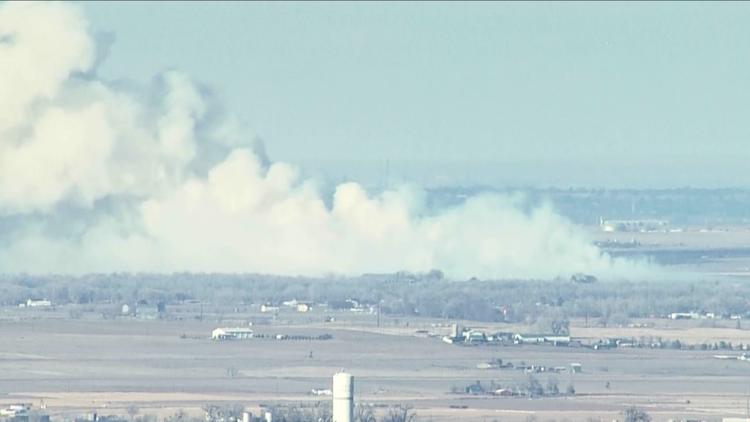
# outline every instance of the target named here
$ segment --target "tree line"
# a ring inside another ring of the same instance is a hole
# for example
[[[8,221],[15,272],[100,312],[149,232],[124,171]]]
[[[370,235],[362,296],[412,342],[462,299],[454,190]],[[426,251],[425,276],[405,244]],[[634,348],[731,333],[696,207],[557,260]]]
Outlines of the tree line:
[[[58,304],[133,303],[137,301],[172,304],[190,301],[230,306],[266,303],[276,304],[291,299],[345,306],[351,298],[362,304],[378,307],[384,314],[489,321],[563,323],[568,318],[586,318],[598,324],[624,324],[633,318],[664,316],[673,312],[712,312],[719,316],[746,316],[749,310],[750,284],[728,280],[694,281],[613,282],[575,283],[568,280],[481,280],[455,281],[445,279],[439,271],[419,275],[404,273],[347,277],[289,277],[252,274],[202,274],[186,273],[164,274],[93,274],[81,276],[45,275],[0,275],[0,304],[16,305],[30,298],[47,298]]]

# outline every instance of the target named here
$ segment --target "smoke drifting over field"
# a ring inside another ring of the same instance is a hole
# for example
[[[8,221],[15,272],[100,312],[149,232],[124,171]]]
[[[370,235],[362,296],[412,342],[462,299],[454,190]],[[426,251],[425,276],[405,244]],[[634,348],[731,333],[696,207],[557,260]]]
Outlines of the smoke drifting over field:
[[[0,272],[181,271],[262,272],[290,274],[308,274],[443,270],[449,277],[514,278],[547,278],[579,272],[615,277],[641,276],[647,269],[630,261],[610,259],[593,246],[567,221],[545,206],[527,213],[521,210],[522,198],[478,196],[457,207],[438,211],[426,209],[420,190],[408,186],[371,196],[355,183],[337,185],[332,198],[322,198],[314,182],[303,179],[293,165],[268,160],[238,135],[231,122],[212,106],[213,99],[186,75],[172,71],[159,75],[148,87],[126,87],[97,78],[95,66],[102,56],[83,16],[75,6],[56,3],[6,3],[0,6]]]

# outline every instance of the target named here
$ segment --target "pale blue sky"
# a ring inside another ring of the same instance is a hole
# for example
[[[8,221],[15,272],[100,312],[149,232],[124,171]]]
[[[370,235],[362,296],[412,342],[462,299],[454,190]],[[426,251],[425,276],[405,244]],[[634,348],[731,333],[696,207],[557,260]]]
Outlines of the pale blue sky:
[[[426,184],[465,184],[587,186],[750,186],[746,168],[750,157],[750,4],[746,3],[281,3],[120,3],[82,3],[94,30],[114,31],[116,40],[99,74],[109,78],[130,78],[144,82],[166,68],[179,68],[217,91],[229,109],[239,117],[249,132],[264,137],[271,157],[300,164],[308,171],[333,178],[350,177],[375,185],[382,176],[385,159],[390,160],[390,178]]]

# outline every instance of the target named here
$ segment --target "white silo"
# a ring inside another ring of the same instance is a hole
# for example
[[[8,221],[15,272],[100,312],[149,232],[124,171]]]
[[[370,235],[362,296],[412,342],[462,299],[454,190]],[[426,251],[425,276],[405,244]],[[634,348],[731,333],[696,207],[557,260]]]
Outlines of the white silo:
[[[333,386],[332,390],[333,402],[333,418],[332,422],[353,422],[353,411],[354,383],[352,374],[341,372],[335,374],[333,377]]]

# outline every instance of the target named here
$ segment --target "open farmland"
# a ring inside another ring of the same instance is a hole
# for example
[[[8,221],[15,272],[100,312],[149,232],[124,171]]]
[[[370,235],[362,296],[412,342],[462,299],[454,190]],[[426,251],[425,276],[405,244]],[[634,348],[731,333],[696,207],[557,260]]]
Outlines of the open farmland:
[[[104,414],[124,414],[128,406],[135,405],[141,413],[167,414],[181,408],[196,413],[207,403],[240,403],[252,409],[268,403],[326,401],[331,398],[309,395],[312,388],[330,388],[330,375],[344,368],[356,375],[356,402],[384,405],[402,403],[412,405],[419,416],[436,420],[525,420],[532,414],[540,420],[584,420],[590,417],[614,417],[630,404],[645,408],[657,420],[686,417],[718,420],[723,416],[744,413],[750,362],[714,359],[714,351],[632,349],[593,350],[581,347],[525,346],[461,346],[445,344],[436,337],[413,335],[418,329],[443,334],[447,327],[435,327],[440,321],[416,318],[383,320],[379,329],[373,315],[352,315],[346,312],[324,314],[337,317],[334,323],[324,323],[322,310],[304,314],[282,312],[277,320],[253,327],[258,334],[331,334],[334,339],[321,341],[256,339],[220,342],[209,340],[210,330],[231,320],[208,313],[202,322],[191,318],[169,321],[124,319],[104,320],[89,312],[78,319],[65,318],[65,309],[50,311],[4,309],[0,335],[4,339],[0,357],[0,402],[44,402],[53,416],[95,411]],[[562,367],[581,362],[583,373],[534,374],[543,384],[554,378],[563,390],[573,384],[576,395],[530,399],[450,392],[478,381],[484,384],[509,385],[525,382],[529,375],[516,369],[477,369],[477,364],[499,358],[506,362]],[[736,341],[746,341],[748,331],[725,328],[700,328],[679,321],[650,328],[651,334],[684,341],[717,332],[717,336],[733,335]],[[574,321],[570,334],[593,336],[608,334],[577,326],[582,321]],[[506,324],[492,324],[495,329]]]

